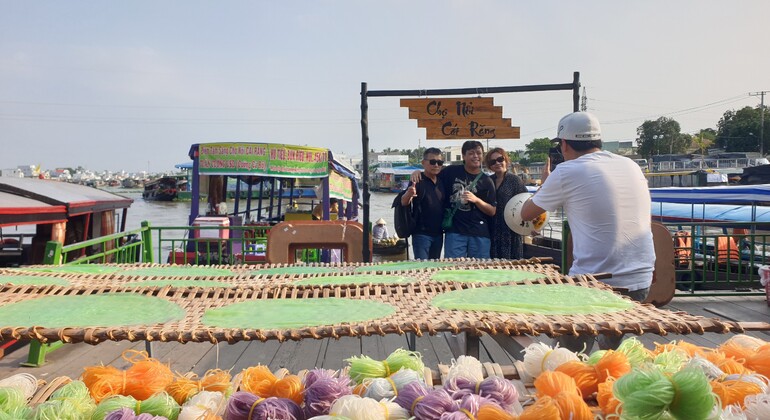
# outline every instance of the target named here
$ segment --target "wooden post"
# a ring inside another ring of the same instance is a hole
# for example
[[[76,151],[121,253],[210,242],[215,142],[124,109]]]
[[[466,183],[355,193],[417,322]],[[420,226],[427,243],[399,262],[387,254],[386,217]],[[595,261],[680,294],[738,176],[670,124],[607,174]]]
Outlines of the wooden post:
[[[362,166],[363,172],[362,176],[363,192],[363,199],[362,203],[363,209],[363,243],[368,244],[370,240],[370,234],[371,230],[370,223],[370,203],[369,180],[369,144],[368,121],[368,87],[366,82],[361,82],[361,113],[362,145],[363,159]],[[363,246],[363,261],[367,262],[371,262],[371,253],[369,247]]]

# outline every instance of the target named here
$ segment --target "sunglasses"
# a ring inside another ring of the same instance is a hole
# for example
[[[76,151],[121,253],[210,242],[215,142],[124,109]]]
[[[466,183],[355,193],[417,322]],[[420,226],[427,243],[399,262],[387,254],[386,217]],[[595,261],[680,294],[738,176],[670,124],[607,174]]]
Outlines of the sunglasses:
[[[435,165],[442,166],[444,165],[444,161],[443,160],[435,159],[431,159],[426,161],[431,165]]]
[[[496,163],[503,163],[505,160],[506,159],[502,156],[500,156],[495,159],[490,159],[488,163],[490,167]]]

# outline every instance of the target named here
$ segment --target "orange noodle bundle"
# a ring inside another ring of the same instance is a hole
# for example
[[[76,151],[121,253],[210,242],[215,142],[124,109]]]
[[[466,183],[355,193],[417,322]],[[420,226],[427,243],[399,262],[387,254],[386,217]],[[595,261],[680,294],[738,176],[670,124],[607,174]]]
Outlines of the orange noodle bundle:
[[[240,389],[263,398],[274,397],[286,398],[291,400],[301,406],[303,400],[304,385],[297,375],[289,375],[279,380],[266,366],[260,365],[244,369],[242,373]]]
[[[747,357],[744,364],[747,368],[756,372],[766,377],[770,378],[770,345],[763,345]]]
[[[565,373],[574,379],[579,390],[584,398],[588,398],[597,391],[598,384],[605,382],[609,378],[617,378],[631,371],[631,366],[627,357],[624,353],[609,350],[605,352],[599,360],[593,365],[577,361],[573,361],[565,363],[555,369],[555,371]]]
[[[482,404],[479,408],[474,419],[479,420],[515,420],[514,416],[506,412],[496,404]]]
[[[761,387],[755,383],[737,380],[727,380],[722,382],[718,381],[710,381],[712,392],[718,396],[721,402],[722,408],[725,408],[731,405],[735,405],[745,408],[744,401],[747,396],[761,393],[762,391]]]
[[[724,353],[717,351],[713,351],[705,353],[704,358],[713,364],[725,374],[727,375],[734,374],[749,374],[753,373],[741,363],[735,359],[726,357]]]
[[[518,420],[561,420],[561,414],[558,407],[551,397],[544,396],[537,399],[534,404],[527,406],[519,416]]]
[[[669,352],[675,350],[679,350],[684,352],[691,357],[696,356],[696,355],[701,356],[705,353],[705,349],[703,347],[690,343],[683,341],[672,341],[672,342],[661,344],[655,342],[656,346],[654,350],[652,350],[653,355],[658,355],[665,352]]]
[[[181,405],[194,395],[202,391],[220,392],[227,395],[231,392],[231,376],[229,372],[218,369],[213,369],[206,372],[200,380],[197,379],[197,375],[188,376],[178,375],[173,382],[165,390],[174,398],[177,403]]]
[[[534,385],[537,391],[536,395],[539,399],[544,396],[548,396],[553,397],[561,392],[565,392],[580,395],[580,391],[574,379],[563,372],[553,371],[544,371],[534,380]]]
[[[123,359],[133,364],[127,370],[123,371],[110,366],[97,366],[85,367],[82,376],[82,381],[86,384],[93,399],[98,403],[105,398],[116,395],[131,396],[138,400],[145,400],[157,393],[164,390],[173,380],[174,376],[169,367],[158,360],[153,358],[149,358],[146,352],[133,350],[127,350],[122,354]]]
[[[566,392],[562,392],[551,398],[559,410],[562,419],[579,420],[593,420],[594,416],[590,408],[582,398],[577,394]]]
[[[718,346],[716,350],[722,352],[726,357],[734,359],[742,363],[755,353],[755,350],[751,348],[743,346],[739,342],[735,341],[727,341]]]
[[[599,407],[605,416],[614,415],[620,416],[621,412],[620,401],[615,398],[612,389],[615,378],[611,378],[607,381],[599,384],[596,399]]]

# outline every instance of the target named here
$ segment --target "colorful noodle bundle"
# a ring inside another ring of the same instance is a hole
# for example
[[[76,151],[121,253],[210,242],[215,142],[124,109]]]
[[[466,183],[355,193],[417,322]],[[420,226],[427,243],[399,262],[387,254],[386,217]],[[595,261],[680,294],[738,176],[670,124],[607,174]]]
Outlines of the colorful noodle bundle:
[[[631,370],[631,366],[625,354],[610,350],[603,353],[601,358],[593,365],[578,361],[570,361],[556,368],[555,372],[562,372],[573,378],[583,397],[588,398],[598,390],[598,385],[604,382],[609,378],[617,378],[627,373]]]
[[[475,394],[495,402],[501,407],[509,411],[514,410],[520,411],[519,396],[517,391],[511,382],[503,378],[496,376],[491,376],[481,381],[477,382],[461,377],[448,381],[444,385],[445,390],[451,395],[453,399],[457,400],[466,395],[471,394]]]
[[[704,355],[706,353],[706,349],[697,345],[683,341],[674,341],[662,344],[656,343],[656,348],[651,352],[654,356],[665,352],[669,352],[675,350],[681,351],[687,354],[689,357],[700,356]]]
[[[722,406],[722,408],[726,408],[727,406],[734,405],[744,408],[745,399],[749,396],[761,393],[763,389],[758,385],[752,382],[737,380],[727,380],[723,381],[711,381],[710,384],[712,392],[718,396]]]
[[[550,419],[554,412],[554,407],[559,414],[559,418],[578,420],[583,419],[589,420],[593,418],[590,409],[583,399],[579,389],[574,379],[563,372],[557,371],[545,371],[533,382],[537,392],[538,403],[524,409],[519,419],[533,419],[539,416]]]
[[[615,379],[610,377],[607,382],[599,383],[596,397],[597,403],[602,412],[605,416],[610,415],[614,415],[619,416],[621,413],[620,402],[615,397],[612,390]]]
[[[766,377],[770,378],[770,345],[763,345],[756,349],[756,351],[749,355],[746,359],[744,364],[747,368],[756,372]]]
[[[137,415],[132,409],[125,407],[118,410],[111,412],[103,419],[108,420],[169,420],[165,417],[161,416],[154,416],[150,414],[141,414]]]
[[[618,352],[626,356],[631,367],[636,367],[652,359],[652,353],[644,347],[643,343],[633,336],[622,341],[616,350]]]
[[[330,416],[344,417],[353,420],[388,420],[407,419],[410,417],[406,410],[393,402],[383,401],[379,402],[373,399],[361,397],[357,395],[348,395],[342,397],[335,402],[331,408]]]
[[[206,372],[199,381],[195,375],[190,377],[179,375],[175,378],[174,382],[166,387],[166,391],[175,399],[178,404],[183,404],[192,396],[202,391],[209,391],[220,392],[228,395],[231,391],[232,384],[231,383],[232,378],[229,372],[218,369],[214,369]]]
[[[226,396],[222,392],[206,391],[201,391],[187,400],[182,407],[177,420],[221,420],[220,414],[224,411],[226,403]]]
[[[539,398],[545,396],[553,397],[560,392],[566,392],[580,395],[580,392],[574,379],[563,372],[553,371],[545,371],[535,379],[534,384],[536,391],[536,396]]]
[[[225,413],[225,419],[231,420],[304,420],[305,416],[300,406],[290,399],[273,397],[265,398],[259,397],[248,392],[239,391],[232,394],[228,402]]]
[[[26,373],[19,373],[4,379],[0,380],[0,388],[9,387],[21,390],[26,400],[30,400],[37,390],[37,380],[33,375]]]
[[[280,380],[265,366],[261,365],[244,369],[241,376],[241,388],[242,390],[263,398],[274,397],[290,399],[297,404],[302,404],[303,400],[304,385],[299,377],[295,375],[288,375]]]
[[[653,359],[653,364],[667,374],[673,374],[681,370],[682,367],[688,362],[689,358],[688,354],[684,351],[677,348],[673,348],[675,349],[659,352]]]
[[[350,379],[346,377],[338,378],[333,377],[329,372],[325,370],[316,369],[309,372],[304,379],[305,388],[304,401],[304,410],[307,417],[329,414],[331,407],[335,401],[344,396],[351,394]]]
[[[483,366],[479,360],[471,356],[460,355],[455,361],[454,359],[445,377],[445,382],[449,382],[457,378],[463,378],[468,379],[474,382],[479,382],[484,379]]]
[[[133,350],[127,350],[123,355],[124,360],[133,363],[127,370],[123,371],[110,366],[96,366],[86,367],[82,376],[83,381],[89,389],[92,397],[98,403],[109,396],[120,395],[130,396],[140,400],[145,400],[157,393],[164,390],[173,380],[173,374],[168,366],[155,359],[148,357],[146,352],[140,352]]]
[[[476,420],[515,420],[516,418],[512,415],[508,413],[503,409],[494,404],[483,404],[479,409],[476,415]]]
[[[726,375],[733,374],[747,374],[752,373],[743,364],[733,358],[729,358],[724,355],[724,353],[717,351],[713,351],[705,353],[704,358],[709,361]]]
[[[387,377],[403,368],[411,369],[419,373],[421,377],[424,367],[421,356],[418,352],[413,352],[402,349],[398,349],[391,354],[383,361],[377,361],[366,356],[352,357],[346,360],[350,365],[349,375],[354,382],[358,384],[362,383],[364,379],[371,378],[382,378]]]
[[[40,404],[34,409],[33,419],[38,420],[48,419],[75,420],[90,418],[92,414],[96,409],[96,405],[92,399],[86,386],[82,381],[73,381],[56,390],[47,401]]]
[[[675,418],[688,419],[706,419],[714,406],[714,397],[705,374],[701,370],[694,368],[687,368],[673,374],[670,378],[666,376],[659,366],[655,365],[636,369],[620,378],[614,383],[613,390],[616,398],[621,402],[623,415],[632,418],[656,418],[670,412]]]
[[[524,354],[523,362],[526,372],[533,377],[537,377],[544,371],[552,371],[557,367],[569,361],[576,361],[580,360],[575,353],[567,349],[556,346],[555,348],[541,342],[537,342],[531,344],[523,350]]]
[[[382,378],[366,379],[362,384],[365,389],[363,396],[379,401],[383,399],[390,399],[398,395],[399,390],[409,383],[421,380],[421,376],[416,372],[410,369],[402,369],[386,378]]]
[[[23,419],[27,417],[31,411],[26,404],[27,399],[24,391],[18,388],[4,387],[0,389],[0,415],[5,415],[4,418],[13,419]]]
[[[116,395],[105,399],[99,403],[91,417],[92,420],[100,420],[105,419],[107,415],[113,412],[124,408],[128,408],[135,414],[149,414],[170,419],[176,419],[181,409],[174,399],[169,396],[166,392],[160,392],[155,395],[145,400],[139,401],[130,396]]]

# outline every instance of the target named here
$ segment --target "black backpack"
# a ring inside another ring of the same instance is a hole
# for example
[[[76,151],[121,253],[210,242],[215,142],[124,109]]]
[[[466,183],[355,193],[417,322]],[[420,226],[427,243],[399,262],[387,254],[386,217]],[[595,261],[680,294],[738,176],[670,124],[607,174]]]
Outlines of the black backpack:
[[[394,223],[396,234],[401,238],[407,238],[416,232],[420,213],[420,201],[421,195],[418,195],[418,199],[413,201],[409,206],[405,206],[401,205],[401,198],[407,190],[403,190],[398,193],[393,202],[392,206],[394,209]]]

